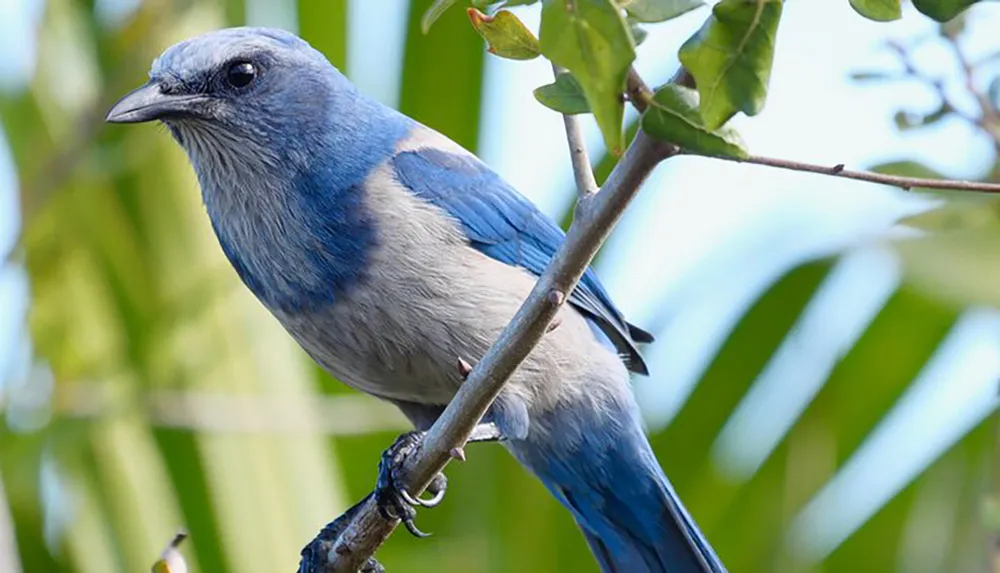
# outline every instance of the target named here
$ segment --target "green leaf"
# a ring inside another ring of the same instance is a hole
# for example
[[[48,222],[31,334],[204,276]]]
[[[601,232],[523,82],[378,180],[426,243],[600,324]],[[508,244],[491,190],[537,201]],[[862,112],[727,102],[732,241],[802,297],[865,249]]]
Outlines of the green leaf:
[[[588,113],[590,109],[581,86],[571,73],[561,73],[556,78],[554,83],[541,86],[533,91],[536,100],[547,107],[561,113],[570,115]]]
[[[660,460],[682,498],[689,506],[696,501],[684,493],[699,488],[700,468],[705,467],[706,453],[711,451],[720,429],[760,375],[795,324],[830,270],[830,261],[812,261],[792,269],[770,287],[759,293],[728,334],[697,383],[681,411],[665,430],[651,435],[651,446],[661,455]],[[662,318],[652,320],[654,324],[671,319],[664,309]],[[732,571],[740,571],[729,564]]]
[[[441,16],[446,11],[457,1],[455,0],[435,0],[433,4],[425,11],[421,20],[421,30],[423,34],[427,34],[432,26]]]
[[[908,216],[898,221],[899,224],[931,232],[983,228],[1000,229],[1000,199],[995,195],[983,193],[961,192],[922,188],[918,187],[910,190],[942,200],[941,204],[932,209]],[[921,163],[907,160],[901,160],[874,165],[870,170],[879,173],[909,177],[916,177],[932,179],[949,179],[946,175]]]
[[[634,0],[624,5],[628,15],[640,22],[649,23],[661,22],[673,19],[693,10],[705,5],[702,0]]]
[[[941,173],[921,163],[907,160],[898,160],[877,164],[871,167],[870,170],[879,173],[896,176],[920,178],[933,179],[947,179],[948,177]],[[926,193],[937,195],[948,192],[944,191],[920,187],[910,189],[911,192]],[[965,197],[974,195],[976,194],[963,194]]]
[[[933,297],[949,302],[959,308],[980,304],[995,307],[1000,305],[1000,267],[997,263],[1000,258],[1000,230],[995,225],[975,228],[938,232],[921,238],[896,241],[893,246],[903,262],[904,276],[907,283]]]
[[[979,194],[965,194],[960,198],[956,197],[945,201],[940,207],[903,218],[897,223],[930,232],[966,230],[980,228],[1000,229],[1000,199],[994,196],[983,197]]]
[[[467,13],[474,29],[478,32],[489,45],[488,51],[500,57],[518,60],[530,60],[540,55],[540,48],[538,40],[532,32],[512,13],[503,9],[493,16],[485,14],[474,8],[468,8]]]
[[[914,7],[920,12],[929,17],[940,22],[945,22],[950,20],[980,0],[913,0]]]
[[[954,111],[948,103],[944,102],[935,110],[925,114],[921,113],[917,113],[901,110],[896,112],[894,116],[894,121],[897,128],[901,131],[906,131],[935,124],[949,115]]]
[[[551,0],[543,3],[540,38],[542,53],[555,63],[571,71],[579,82],[602,133],[607,147],[614,153],[621,153],[624,142],[622,131],[624,108],[623,94],[628,69],[635,57],[635,45],[624,17],[612,0]]]
[[[849,74],[849,78],[853,81],[860,82],[878,82],[891,80],[894,76],[884,71],[866,70],[861,71],[856,71]]]
[[[901,18],[901,4],[900,0],[850,0],[850,4],[853,9],[861,15],[871,20],[882,22],[892,21]]]
[[[935,179],[943,179],[947,178],[944,174],[925,165],[914,161],[904,160],[892,161],[874,165],[870,169],[875,172],[884,174],[911,177]]]
[[[686,150],[703,155],[745,158],[749,155],[738,133],[733,128],[723,127],[713,130],[707,129],[698,110],[698,95],[696,91],[673,84],[668,84],[656,92],[649,108],[643,116],[642,127],[650,135],[675,144]]]
[[[752,3],[745,0],[723,0],[713,8],[712,14],[699,31],[683,44],[679,52],[680,61],[694,77],[701,97],[701,112],[708,129],[718,128],[740,111],[750,116],[755,115],[764,108],[773,59],[775,38],[782,9],[781,0],[758,0]]]
[[[993,533],[981,520],[984,497],[997,489],[986,485],[975,476],[990,476],[996,441],[996,415],[990,415],[959,441],[904,489],[899,492],[865,524],[852,534],[825,561],[822,571],[913,571],[928,570],[922,565],[928,554],[924,552],[924,544],[914,544],[913,530],[915,523],[935,523],[942,519],[949,519],[948,539],[940,554],[934,556],[934,570],[945,572],[970,572],[978,570],[973,561],[978,555],[978,549],[993,544]],[[898,547],[896,552],[883,551],[887,547]],[[877,359],[872,366],[881,367]],[[912,320],[909,329],[914,331]]]

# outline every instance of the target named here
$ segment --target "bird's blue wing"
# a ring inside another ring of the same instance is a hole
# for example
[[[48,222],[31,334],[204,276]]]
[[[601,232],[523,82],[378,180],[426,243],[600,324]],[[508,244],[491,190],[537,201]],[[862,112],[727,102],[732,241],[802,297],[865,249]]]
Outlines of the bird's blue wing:
[[[543,272],[564,237],[563,231],[530,202],[474,156],[457,154],[433,148],[423,148],[398,154],[391,160],[397,179],[419,197],[443,209],[459,222],[473,248],[501,262],[526,269],[537,276]],[[615,307],[592,269],[588,268],[569,298],[570,303],[585,314],[614,345],[630,369],[639,373],[648,373],[634,342],[652,342],[651,335],[627,323]]]

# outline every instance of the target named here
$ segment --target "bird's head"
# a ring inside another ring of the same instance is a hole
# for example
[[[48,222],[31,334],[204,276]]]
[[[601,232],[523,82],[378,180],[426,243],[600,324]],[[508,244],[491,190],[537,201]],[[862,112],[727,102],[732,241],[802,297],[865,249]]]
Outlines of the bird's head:
[[[325,119],[338,98],[353,100],[355,89],[321,54],[295,35],[281,30],[261,28],[231,28],[212,32],[183,41],[167,49],[153,64],[147,82],[118,101],[108,114],[107,121],[114,123],[134,123],[158,120],[166,124],[174,136],[196,161],[198,155],[226,155],[226,150],[240,153],[252,149],[260,160],[260,151],[279,160],[288,160],[283,155],[293,154],[297,144],[328,128]]]

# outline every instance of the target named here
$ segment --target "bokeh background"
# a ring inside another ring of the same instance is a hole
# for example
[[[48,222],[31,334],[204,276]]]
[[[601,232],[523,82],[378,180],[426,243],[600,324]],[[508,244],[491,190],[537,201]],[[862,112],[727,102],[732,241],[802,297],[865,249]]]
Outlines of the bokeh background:
[[[274,25],[300,32],[371,95],[440,130],[479,154],[555,219],[566,222],[574,194],[560,117],[533,100],[530,90],[551,80],[546,61],[512,62],[490,57],[458,7],[444,16],[426,37],[418,29],[427,0],[2,0],[0,9],[0,573],[121,573],[147,570],[178,527],[192,533],[184,551],[194,572],[293,572],[301,549],[324,524],[372,488],[379,454],[406,425],[393,409],[349,390],[318,370],[240,284],[216,245],[187,161],[162,128],[104,126],[103,115],[117,97],[143,81],[152,58],[176,40],[230,24]],[[999,572],[995,412],[1000,371],[1000,209],[987,196],[923,193],[682,156],[659,168],[596,261],[598,272],[630,320],[658,334],[647,350],[653,375],[634,380],[659,458],[689,508],[732,572]],[[1000,4],[984,2],[944,29],[907,6],[902,20],[886,25],[863,20],[844,1],[793,0],[784,8],[768,105],[760,117],[736,120],[753,153],[832,164],[973,179],[1000,179],[997,107],[1000,91]],[[467,464],[451,464],[447,502],[417,518],[430,540],[396,534],[378,555],[393,572],[585,572],[597,569],[569,516],[498,446],[472,446]],[[665,81],[676,67],[676,49],[708,16],[704,8],[650,29],[636,65],[650,84]],[[970,254],[931,242],[900,254],[887,237],[979,231]],[[589,116],[586,125],[592,156],[603,177],[611,165]],[[530,27],[538,26],[538,6],[516,10]]]

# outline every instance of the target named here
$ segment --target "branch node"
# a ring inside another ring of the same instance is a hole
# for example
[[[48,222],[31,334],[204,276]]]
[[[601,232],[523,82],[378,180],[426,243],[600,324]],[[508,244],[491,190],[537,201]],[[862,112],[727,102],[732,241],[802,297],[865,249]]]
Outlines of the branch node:
[[[458,461],[465,462],[466,460],[466,455],[463,447],[453,447],[449,452],[450,457]]]
[[[463,380],[467,379],[473,368],[474,367],[461,357],[458,357],[458,369],[461,376],[462,376]]]
[[[840,163],[836,165],[831,169],[831,174],[836,175],[842,172],[845,168],[845,164],[841,163]]]
[[[552,320],[546,330],[546,333],[550,333],[558,328],[562,323],[561,317],[557,317]]]
[[[640,113],[646,110],[653,98],[653,93],[635,69],[631,66],[628,71],[626,89],[627,98]]]
[[[561,290],[557,289],[553,289],[549,291],[547,296],[547,300],[551,303],[555,305],[562,305],[565,300],[565,294]]]

